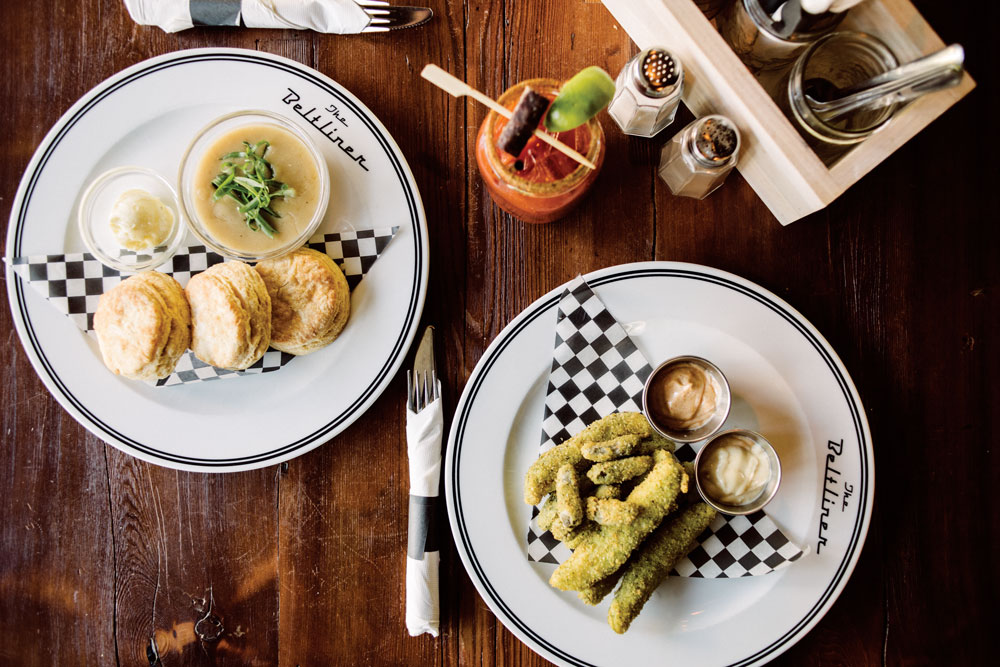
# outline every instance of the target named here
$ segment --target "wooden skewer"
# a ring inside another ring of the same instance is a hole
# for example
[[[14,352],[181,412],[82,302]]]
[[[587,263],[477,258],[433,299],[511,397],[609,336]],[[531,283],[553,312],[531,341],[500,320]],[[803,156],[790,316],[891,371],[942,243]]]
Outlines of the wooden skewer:
[[[447,72],[434,64],[427,64],[421,72],[421,76],[455,97],[468,96],[478,101],[509,120],[512,116],[512,111]],[[596,165],[581,154],[549,134],[536,128],[533,135],[588,168],[596,170]]]

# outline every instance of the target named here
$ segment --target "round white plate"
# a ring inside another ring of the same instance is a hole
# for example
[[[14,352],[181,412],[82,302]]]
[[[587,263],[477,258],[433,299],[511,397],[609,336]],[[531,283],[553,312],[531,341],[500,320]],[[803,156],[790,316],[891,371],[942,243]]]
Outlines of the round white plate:
[[[301,454],[329,440],[357,419],[378,397],[398,369],[416,331],[425,296],[428,259],[427,228],[420,197],[406,161],[384,127],[360,101],[330,78],[291,60],[259,52],[229,49],[198,49],[167,54],[126,69],[91,90],[62,117],[43,140],[27,168],[13,204],[7,239],[7,287],[15,324],[29,358],[48,389],[71,415],[103,440],[135,456],[167,467],[206,471],[233,471],[275,464]],[[332,186],[331,203],[321,229],[328,232],[399,225],[401,229],[352,295],[352,317],[337,342],[272,373],[187,385],[157,388],[115,377],[103,367],[96,343],[10,270],[11,257],[85,251],[74,220],[80,196],[86,185],[111,167],[131,164],[153,168],[174,183],[182,153],[197,130],[223,113],[250,108],[276,111],[302,126],[320,146],[329,164]]]
[[[563,287],[549,292],[516,317],[491,344],[474,370],[456,410],[447,451],[445,474],[449,519],[462,561],[485,602],[511,631],[541,655],[559,665],[684,664],[711,665],[759,665],[779,655],[814,626],[838,596],[855,565],[869,525],[873,496],[873,455],[867,422],[853,383],[830,346],[804,318],[775,295],[737,276],[702,266],[669,262],[651,262],[617,266],[586,275],[587,281],[653,365],[669,357],[690,353],[714,361],[728,377],[735,400],[725,427],[746,427],[763,433],[774,445],[782,460],[782,486],[766,511],[792,540],[811,551],[785,570],[762,576],[737,579],[669,579],[656,591],[626,635],[616,635],[605,622],[609,599],[595,609],[546,583],[555,565],[527,562],[525,540],[531,509],[522,500],[523,474],[538,454],[545,389],[554,346],[556,309]]]

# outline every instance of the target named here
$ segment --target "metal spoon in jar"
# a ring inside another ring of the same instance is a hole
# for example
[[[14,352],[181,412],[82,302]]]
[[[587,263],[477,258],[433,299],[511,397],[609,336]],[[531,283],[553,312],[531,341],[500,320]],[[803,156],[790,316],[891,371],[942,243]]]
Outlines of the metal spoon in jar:
[[[937,52],[883,73],[866,81],[837,92],[837,98],[826,101],[819,101],[807,93],[806,100],[818,117],[827,122],[840,118],[852,112],[877,109],[909,101],[927,93],[957,85],[963,76],[964,50],[960,44],[954,44]]]

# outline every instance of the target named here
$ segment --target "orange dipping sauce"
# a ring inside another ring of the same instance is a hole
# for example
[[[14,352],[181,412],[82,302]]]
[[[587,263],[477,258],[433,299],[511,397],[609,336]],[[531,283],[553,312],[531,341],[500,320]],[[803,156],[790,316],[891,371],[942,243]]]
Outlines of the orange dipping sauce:
[[[476,158],[480,173],[495,203],[507,212],[527,222],[538,223],[550,222],[563,216],[583,197],[592,185],[603,162],[605,150],[603,132],[599,121],[595,118],[572,130],[555,134],[556,138],[585,156],[598,166],[597,171],[587,168],[535,137],[531,138],[519,156],[515,157],[499,149],[496,143],[508,120],[491,111],[481,125],[476,143]],[[558,94],[560,82],[550,79],[532,79],[520,83],[505,91],[498,101],[507,108],[513,109],[526,85],[552,100]]]

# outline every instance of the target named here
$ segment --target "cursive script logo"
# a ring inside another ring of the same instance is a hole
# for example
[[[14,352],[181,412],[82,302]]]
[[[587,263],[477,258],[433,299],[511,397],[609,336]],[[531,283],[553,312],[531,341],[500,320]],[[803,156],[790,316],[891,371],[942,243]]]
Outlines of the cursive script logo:
[[[332,104],[319,111],[316,105],[305,111],[305,104],[300,103],[301,97],[294,89],[287,88],[288,94],[281,100],[286,104],[291,106],[293,111],[299,115],[328,139],[353,161],[357,163],[364,171],[370,171],[365,163],[365,157],[362,153],[358,153],[353,146],[345,142],[344,137],[339,134],[341,128],[334,126],[334,122],[341,124],[344,128],[348,127],[347,121],[341,114],[338,108]]]
[[[841,472],[833,466],[843,451],[843,439],[838,442],[830,440],[828,444],[828,452],[826,456],[823,484],[823,492],[821,502],[821,515],[818,533],[817,554],[821,552],[821,547],[827,544],[827,539],[824,534],[829,525],[828,521],[831,509],[837,507],[839,503],[841,513],[846,511],[849,505],[849,499],[853,496],[854,485],[841,481]],[[841,485],[841,494],[834,489],[837,485]]]

